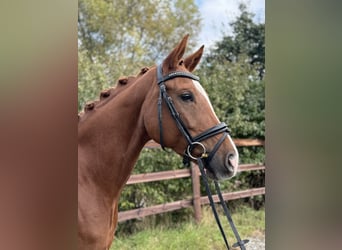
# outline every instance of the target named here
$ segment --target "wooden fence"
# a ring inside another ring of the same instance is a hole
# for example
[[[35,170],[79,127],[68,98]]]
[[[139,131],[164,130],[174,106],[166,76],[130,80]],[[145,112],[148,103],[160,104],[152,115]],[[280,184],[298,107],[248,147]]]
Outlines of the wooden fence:
[[[185,169],[165,171],[150,173],[131,175],[126,185],[174,179],[192,177],[192,191],[193,195],[192,198],[177,201],[154,206],[141,208],[119,212],[118,217],[118,221],[121,222],[136,218],[140,218],[151,215],[168,212],[193,206],[195,219],[198,223],[201,219],[201,205],[208,204],[210,200],[205,196],[201,196],[200,191],[200,172],[196,164],[192,163],[190,169]],[[254,188],[246,190],[231,192],[222,194],[225,201],[226,200],[231,200],[265,194],[265,187],[258,188]],[[256,139],[234,139],[234,143],[239,147],[246,146],[264,146],[264,141]],[[243,164],[239,166],[239,172],[247,171],[264,170],[266,166],[257,164]],[[145,146],[147,148],[160,148],[160,145],[153,141],[149,141]],[[219,202],[218,196],[214,194],[213,198],[215,202]]]

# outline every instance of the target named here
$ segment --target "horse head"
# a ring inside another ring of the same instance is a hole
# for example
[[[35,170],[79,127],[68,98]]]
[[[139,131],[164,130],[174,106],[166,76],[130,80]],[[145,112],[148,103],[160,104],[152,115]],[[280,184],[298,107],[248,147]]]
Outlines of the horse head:
[[[163,146],[170,148],[179,154],[193,160],[202,159],[205,164],[206,173],[210,178],[218,180],[233,177],[237,172],[239,156],[235,145],[230,137],[227,125],[221,123],[215,113],[208,96],[204,89],[200,83],[199,78],[191,73],[199,63],[203,53],[204,46],[194,53],[183,59],[188,39],[188,34],[181,41],[156,69],[155,79],[142,107],[142,112],[144,115],[144,125],[148,135]]]

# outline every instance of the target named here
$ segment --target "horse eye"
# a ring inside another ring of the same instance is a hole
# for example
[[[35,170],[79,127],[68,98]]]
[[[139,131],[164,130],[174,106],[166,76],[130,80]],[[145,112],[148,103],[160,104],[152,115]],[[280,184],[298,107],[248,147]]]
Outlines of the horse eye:
[[[184,93],[180,95],[180,97],[183,101],[188,102],[192,102],[194,99],[192,93]]]

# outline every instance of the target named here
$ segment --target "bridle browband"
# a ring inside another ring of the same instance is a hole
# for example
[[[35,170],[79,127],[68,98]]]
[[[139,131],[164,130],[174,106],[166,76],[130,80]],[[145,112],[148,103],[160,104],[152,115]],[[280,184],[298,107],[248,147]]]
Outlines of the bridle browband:
[[[210,204],[212,208],[215,218],[225,242],[227,249],[230,249],[228,242],[218,216],[212,196],[204,169],[204,165],[214,176],[215,173],[210,165],[211,161],[230,131],[225,123],[220,123],[210,128],[196,136],[192,137],[185,125],[176,109],[171,97],[167,93],[165,83],[167,81],[177,77],[188,78],[199,82],[199,77],[188,72],[176,71],[163,76],[162,67],[161,63],[157,68],[157,83],[160,89],[158,101],[158,116],[160,135],[160,145],[164,151],[165,147],[163,137],[162,110],[162,105],[163,99],[166,104],[172,117],[175,121],[178,128],[186,140],[188,145],[184,153],[184,163],[190,163],[190,158],[197,161],[202,177],[204,181]],[[218,182],[215,179],[215,187],[227,218],[237,240],[237,243],[233,244],[233,248],[239,246],[241,250],[245,250],[245,245],[249,240],[241,240],[221,193]],[[206,147],[200,142],[209,138],[222,133],[222,135],[214,147],[211,152],[207,152]],[[198,146],[202,148],[201,156],[197,157],[193,155],[192,150]]]

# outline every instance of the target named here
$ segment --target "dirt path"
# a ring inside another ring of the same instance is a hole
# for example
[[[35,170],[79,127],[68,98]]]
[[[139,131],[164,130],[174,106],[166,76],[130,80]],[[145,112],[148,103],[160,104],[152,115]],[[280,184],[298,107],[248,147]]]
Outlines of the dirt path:
[[[261,237],[249,238],[250,242],[247,244],[246,245],[246,250],[265,250],[265,236],[259,236]],[[239,249],[238,247],[237,249]]]

